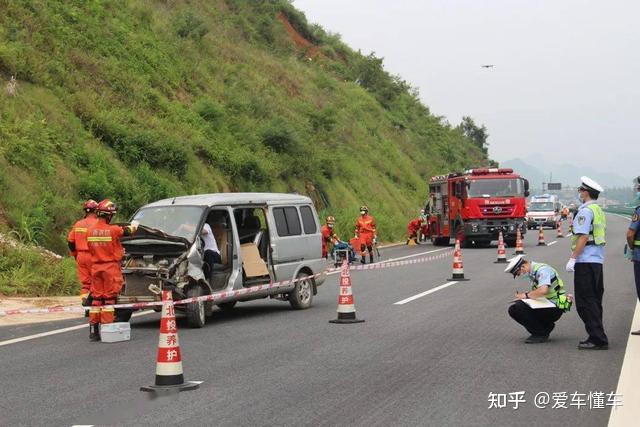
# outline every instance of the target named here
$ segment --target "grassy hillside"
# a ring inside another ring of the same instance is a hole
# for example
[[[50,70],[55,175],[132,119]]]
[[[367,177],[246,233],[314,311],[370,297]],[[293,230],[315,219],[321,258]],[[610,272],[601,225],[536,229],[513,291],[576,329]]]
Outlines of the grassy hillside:
[[[382,240],[401,238],[408,218],[416,213],[427,192],[426,180],[433,174],[487,163],[486,151],[418,103],[417,93],[399,78],[385,73],[380,59],[355,52],[335,37],[312,25],[286,1],[160,0],[82,0],[59,2],[40,0],[0,0],[0,231],[13,229],[16,236],[63,254],[65,230],[80,213],[81,200],[110,197],[122,206],[123,217],[149,200],[190,193],[255,190],[306,193],[314,199],[322,215],[330,213],[338,218],[338,231],[349,234],[360,203],[366,203],[379,221]],[[12,74],[18,79],[13,97],[4,88]]]

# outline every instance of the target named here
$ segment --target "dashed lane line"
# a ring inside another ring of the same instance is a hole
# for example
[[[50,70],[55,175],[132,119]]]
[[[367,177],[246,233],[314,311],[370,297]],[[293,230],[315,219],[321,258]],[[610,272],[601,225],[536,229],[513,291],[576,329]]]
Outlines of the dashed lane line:
[[[451,281],[437,287],[429,290],[410,297],[394,303],[392,304],[396,305],[403,305],[410,302],[433,293],[458,283],[460,283],[456,281]]]
[[[551,246],[557,243],[557,240],[555,241],[550,242],[547,246]]]
[[[81,329],[86,328],[88,324],[86,322],[85,324],[64,328],[49,331],[32,335],[16,338],[0,342],[0,347],[26,341],[44,337],[63,333]],[[139,313],[134,313],[132,317],[139,317],[153,313],[155,312],[151,310],[147,310]]]

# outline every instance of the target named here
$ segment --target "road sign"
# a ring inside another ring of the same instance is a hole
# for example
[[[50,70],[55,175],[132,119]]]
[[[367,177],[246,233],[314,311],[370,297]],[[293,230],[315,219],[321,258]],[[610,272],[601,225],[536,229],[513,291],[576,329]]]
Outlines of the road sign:
[[[548,183],[547,185],[547,189],[550,190],[562,190],[562,184],[560,183]]]

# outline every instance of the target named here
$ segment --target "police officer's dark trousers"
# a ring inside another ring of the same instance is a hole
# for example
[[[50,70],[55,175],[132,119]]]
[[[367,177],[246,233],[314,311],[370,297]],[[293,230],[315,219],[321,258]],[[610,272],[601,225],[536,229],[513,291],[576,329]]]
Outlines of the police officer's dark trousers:
[[[604,331],[602,316],[603,314],[602,301],[604,291],[603,274],[603,265],[599,263],[575,263],[574,283],[576,308],[579,315],[585,325],[585,329],[589,336],[588,341],[597,345],[608,345],[608,339]]]
[[[640,261],[633,261],[634,267],[634,274],[636,289],[639,301],[640,299]]]
[[[553,308],[533,309],[522,301],[517,301],[510,306],[508,311],[510,316],[517,322],[521,324],[531,335],[538,336],[548,336],[555,327],[555,323],[562,315],[563,311],[557,308]]]

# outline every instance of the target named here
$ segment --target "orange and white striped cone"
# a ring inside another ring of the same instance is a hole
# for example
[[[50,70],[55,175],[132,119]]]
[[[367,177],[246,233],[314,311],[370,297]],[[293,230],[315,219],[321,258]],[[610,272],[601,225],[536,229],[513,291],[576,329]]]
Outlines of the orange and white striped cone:
[[[565,237],[562,230],[562,222],[560,219],[557,224],[557,238],[563,238]]]
[[[465,281],[469,280],[464,277],[464,273],[462,256],[462,252],[460,248],[460,243],[459,239],[456,239],[455,248],[453,256],[453,260],[452,277],[447,280],[456,281]]]
[[[189,381],[185,382],[184,379],[174,306],[172,298],[172,291],[168,290],[162,290],[162,300],[163,300],[158,349],[155,381],[154,385],[141,387],[142,391],[158,393],[166,392],[166,393],[198,389],[202,381]]]
[[[507,263],[506,253],[502,230],[499,233],[498,245],[497,256],[497,260],[493,263]]]
[[[356,318],[356,313],[352,289],[349,265],[346,259],[344,260],[342,266],[340,277],[337,315],[337,319],[330,320],[329,323],[345,324],[356,323],[361,323],[365,320]]]
[[[544,231],[542,225],[539,226],[538,242],[537,246],[546,246]]]
[[[515,255],[520,255],[525,254],[524,249],[523,241],[521,232],[520,227],[517,228],[516,237],[516,242]]]

